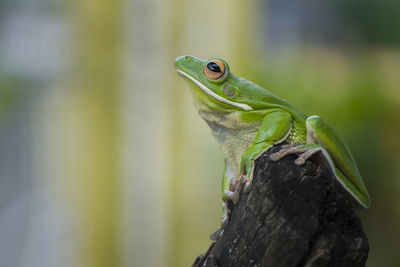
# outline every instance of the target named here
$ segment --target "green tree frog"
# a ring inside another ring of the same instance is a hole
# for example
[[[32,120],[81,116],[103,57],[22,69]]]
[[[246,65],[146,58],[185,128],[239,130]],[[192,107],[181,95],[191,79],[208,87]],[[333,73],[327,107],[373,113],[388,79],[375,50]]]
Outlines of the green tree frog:
[[[276,161],[289,154],[295,154],[299,155],[294,163],[301,166],[309,157],[318,152],[322,154],[326,159],[334,176],[348,193],[361,207],[368,208],[370,204],[370,197],[351,152],[344,142],[326,122],[316,115],[308,117],[285,100],[273,94],[267,90],[245,79],[237,76],[231,72],[228,65],[224,60],[217,58],[204,61],[191,56],[181,56],[175,60],[175,69],[189,84],[195,106],[200,116],[206,121],[224,154],[225,160],[225,167],[222,182],[222,198],[224,204],[229,198],[237,203],[238,191],[231,189],[234,182],[240,180],[244,185],[244,190],[248,189],[253,178],[255,160],[264,152],[276,144],[286,144],[284,148],[278,152],[271,155],[270,159]]]

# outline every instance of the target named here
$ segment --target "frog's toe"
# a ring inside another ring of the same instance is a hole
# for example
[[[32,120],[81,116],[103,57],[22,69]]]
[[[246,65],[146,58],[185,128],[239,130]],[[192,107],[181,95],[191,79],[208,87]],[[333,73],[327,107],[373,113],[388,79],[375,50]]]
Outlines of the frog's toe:
[[[228,210],[224,215],[221,223],[220,227],[219,227],[210,235],[210,239],[214,241],[218,239],[223,233],[229,221]]]
[[[236,191],[237,187],[240,186],[240,179],[242,178],[236,179],[238,178],[231,178],[229,184],[229,190],[233,192]]]
[[[278,161],[290,154],[301,154],[307,151],[309,148],[302,146],[297,146],[296,144],[296,146],[288,148],[281,149],[280,151],[273,153],[269,156],[270,160],[273,161]],[[301,161],[298,162],[301,163]]]
[[[305,158],[301,157],[301,155],[293,162],[298,166],[300,166],[305,164],[306,160]]]
[[[222,220],[220,228],[223,229],[226,227],[229,221],[229,217],[226,215],[224,215]]]
[[[227,196],[229,200],[230,198],[235,206],[238,203],[241,189],[242,188],[243,180],[243,176],[239,177],[241,178],[233,178],[230,180],[229,189],[230,190],[226,190],[225,193]]]
[[[243,185],[243,192],[246,193],[248,192],[251,186],[252,182],[252,180],[245,175],[242,175],[240,178],[240,184]]]
[[[220,235],[222,235],[223,231],[221,228],[217,228],[210,236],[209,238],[211,239],[209,240],[216,241]]]
[[[281,145],[281,150],[286,149],[294,148],[301,145],[300,143],[296,142],[292,144],[285,144]]]
[[[238,203],[239,199],[239,190],[232,191],[228,190],[225,190],[224,192],[227,197],[227,199],[231,200],[235,206]]]
[[[220,227],[219,227],[210,235],[210,239],[214,241],[218,239],[223,234],[224,230],[226,227],[229,221],[229,217],[226,215],[224,215],[221,223]]]
[[[304,152],[298,156],[299,157],[295,160],[295,164],[298,166],[299,166],[303,165],[306,161],[308,159],[313,155],[318,152],[320,152],[322,148],[318,147],[314,148],[309,148]]]
[[[244,182],[243,191],[245,193],[249,192],[250,189],[252,184],[252,181],[248,180],[247,180]]]

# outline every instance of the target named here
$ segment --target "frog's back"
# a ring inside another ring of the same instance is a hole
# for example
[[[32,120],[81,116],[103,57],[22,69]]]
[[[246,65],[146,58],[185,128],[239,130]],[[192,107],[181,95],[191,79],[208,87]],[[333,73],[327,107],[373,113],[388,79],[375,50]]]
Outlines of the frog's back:
[[[282,98],[272,93],[266,89],[254,83],[240,77],[238,83],[239,87],[250,88],[247,92],[248,101],[255,110],[259,110],[271,108],[281,108],[285,110],[298,120],[302,120],[305,122],[307,116],[289,103],[289,102]]]

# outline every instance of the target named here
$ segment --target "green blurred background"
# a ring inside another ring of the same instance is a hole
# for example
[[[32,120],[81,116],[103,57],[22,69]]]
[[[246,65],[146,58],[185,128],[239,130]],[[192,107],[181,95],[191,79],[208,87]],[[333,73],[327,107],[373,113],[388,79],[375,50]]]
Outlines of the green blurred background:
[[[400,2],[392,0],[287,1],[227,0],[214,1],[160,0],[1,0],[0,5],[0,266],[61,266],[88,267],[131,266],[189,266],[210,244],[208,237],[220,222],[220,179],[223,168],[223,157],[205,124],[197,115],[189,92],[174,71],[173,62],[178,55],[189,54],[205,59],[218,56],[227,60],[233,72],[257,83],[288,100],[308,114],[319,114],[332,124],[348,143],[358,163],[372,198],[372,209],[358,211],[371,244],[367,266],[400,266]]]

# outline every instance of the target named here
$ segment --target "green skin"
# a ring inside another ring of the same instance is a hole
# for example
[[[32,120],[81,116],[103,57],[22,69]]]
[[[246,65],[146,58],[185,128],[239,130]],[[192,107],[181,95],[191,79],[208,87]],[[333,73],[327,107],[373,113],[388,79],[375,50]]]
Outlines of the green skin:
[[[232,178],[242,177],[251,182],[253,178],[255,160],[264,152],[277,143],[294,144],[291,148],[284,149],[274,155],[274,160],[278,160],[288,154],[297,153],[302,153],[295,162],[299,166],[308,158],[316,152],[321,152],[326,159],[335,177],[349,194],[361,207],[368,208],[370,204],[369,194],[364,184],[356,164],[347,146],[331,127],[318,116],[312,116],[308,117],[284,100],[255,84],[231,73],[226,62],[221,59],[217,59],[225,65],[225,70],[222,76],[217,79],[208,78],[204,71],[213,59],[205,61],[189,56],[181,56],[176,59],[175,64],[176,71],[189,83],[195,105],[201,117],[206,121],[224,154],[225,158],[225,168],[222,183],[222,197],[224,201],[230,197],[229,185]]]

